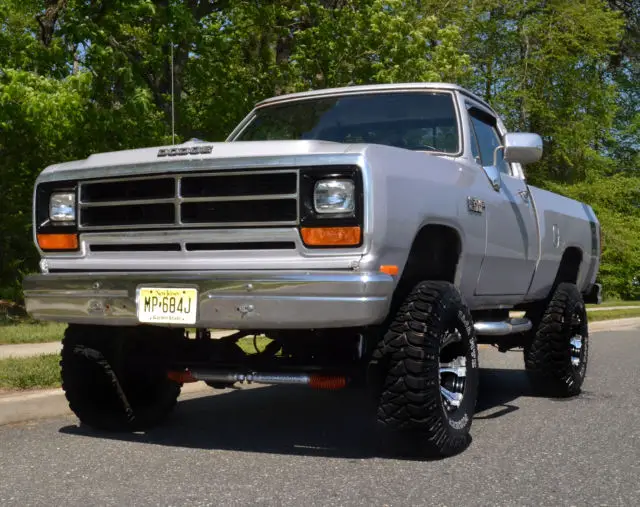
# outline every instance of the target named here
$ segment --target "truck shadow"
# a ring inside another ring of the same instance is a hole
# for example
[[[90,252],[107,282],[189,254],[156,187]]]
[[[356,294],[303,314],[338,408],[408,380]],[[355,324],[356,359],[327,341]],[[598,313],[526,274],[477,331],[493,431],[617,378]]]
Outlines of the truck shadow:
[[[532,397],[537,396],[530,386],[525,370],[486,368],[480,370],[480,387],[474,420],[493,419],[505,416],[520,409],[516,402],[521,397]]]
[[[374,421],[375,408],[368,392],[363,390],[348,390],[336,392],[312,391],[305,388],[288,386],[227,390],[215,395],[182,400],[173,416],[162,426],[144,433],[118,434],[96,431],[84,426],[71,425],[61,428],[59,432],[71,435],[178,447],[361,459],[379,456]],[[524,372],[517,370],[493,370],[481,370],[481,385],[476,418],[487,419],[505,416],[519,408],[511,402],[529,394]]]

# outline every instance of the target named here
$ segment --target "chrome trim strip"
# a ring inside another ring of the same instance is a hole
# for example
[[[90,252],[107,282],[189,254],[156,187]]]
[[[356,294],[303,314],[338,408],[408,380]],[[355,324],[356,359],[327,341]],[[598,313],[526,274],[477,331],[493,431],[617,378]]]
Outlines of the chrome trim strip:
[[[94,298],[98,292],[95,290],[58,290],[54,293],[47,289],[35,289],[30,291],[30,296],[34,297],[35,296],[43,298],[56,297],[81,298]],[[126,290],[101,290],[99,293],[101,297],[114,298],[128,297],[129,292]]]
[[[180,199],[181,193],[182,179],[177,175],[174,180],[175,187],[174,190],[174,195],[175,199],[174,206],[174,225],[177,226],[181,225],[182,221],[181,212],[181,203]]]
[[[162,204],[172,203],[176,200],[173,197],[171,198],[146,199],[136,200],[108,201],[98,202],[79,202],[79,205],[84,208],[95,207],[105,207],[135,205]]]
[[[254,195],[232,196],[210,197],[179,197],[180,201],[184,203],[197,202],[222,202],[245,201],[277,200],[297,199],[298,195],[295,193],[291,194],[276,194],[268,195],[270,194]]]
[[[173,223],[157,224],[149,224],[122,226],[118,225],[112,226],[85,226],[79,227],[79,231],[111,231],[120,230],[124,231],[131,230],[154,230],[158,229],[177,230],[191,228],[214,227],[228,228],[247,227],[273,227],[294,226],[298,225],[299,221],[295,221],[263,222],[204,222],[190,223],[181,222],[177,225]]]

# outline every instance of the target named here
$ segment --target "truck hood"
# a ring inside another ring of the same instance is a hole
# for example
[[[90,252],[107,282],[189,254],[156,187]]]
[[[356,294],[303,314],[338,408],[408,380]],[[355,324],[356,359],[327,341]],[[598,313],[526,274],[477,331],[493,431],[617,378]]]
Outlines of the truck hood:
[[[51,165],[40,174],[38,181],[57,181],[62,180],[129,176],[133,174],[153,174],[210,169],[231,169],[261,167],[272,167],[337,163],[356,163],[360,155],[364,152],[366,145],[351,145],[322,141],[294,140],[296,141],[255,141],[210,143],[204,142],[189,142],[178,145],[161,146],[103,153],[91,155],[87,159]],[[196,147],[210,153],[189,154],[179,148],[195,148],[188,150],[194,152]]]

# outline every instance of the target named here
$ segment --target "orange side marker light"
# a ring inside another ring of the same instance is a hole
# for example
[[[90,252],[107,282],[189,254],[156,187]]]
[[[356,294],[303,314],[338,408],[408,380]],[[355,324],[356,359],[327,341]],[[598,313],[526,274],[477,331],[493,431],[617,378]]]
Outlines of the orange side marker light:
[[[379,269],[380,272],[386,274],[393,276],[395,276],[399,274],[399,269],[397,265],[381,265]]]

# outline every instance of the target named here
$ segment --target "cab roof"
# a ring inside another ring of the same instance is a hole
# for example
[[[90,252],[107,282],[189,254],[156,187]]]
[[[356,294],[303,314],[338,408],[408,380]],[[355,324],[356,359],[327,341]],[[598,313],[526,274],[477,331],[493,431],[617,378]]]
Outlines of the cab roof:
[[[407,83],[381,84],[350,86],[322,89],[304,92],[286,94],[272,97],[257,103],[255,107],[258,108],[285,102],[315,98],[319,98],[355,94],[377,93],[387,91],[391,92],[428,90],[431,91],[455,91],[463,94],[477,101],[495,113],[492,107],[477,95],[458,85],[449,83],[427,82],[422,83]]]

